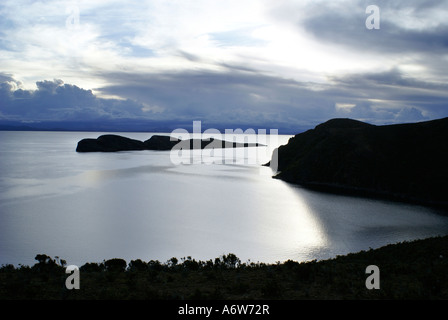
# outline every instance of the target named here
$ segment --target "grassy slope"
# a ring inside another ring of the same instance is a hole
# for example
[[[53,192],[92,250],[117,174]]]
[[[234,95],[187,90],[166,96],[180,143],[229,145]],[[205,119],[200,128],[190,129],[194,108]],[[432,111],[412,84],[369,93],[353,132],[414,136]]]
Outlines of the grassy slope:
[[[114,265],[110,262],[86,264],[80,268],[80,290],[66,290],[65,285],[65,269],[52,260],[48,263],[40,262],[31,267],[25,266],[18,268],[3,266],[0,270],[0,299],[226,299],[403,299],[448,299],[448,236],[444,236],[386,246],[381,248],[338,257],[328,260],[299,263],[292,261],[272,265],[239,263],[221,258],[214,261],[203,262],[188,258],[176,264],[168,263],[133,261],[126,265],[119,264]],[[365,281],[368,276],[365,272],[366,267],[373,264],[380,268],[380,290],[366,290]]]

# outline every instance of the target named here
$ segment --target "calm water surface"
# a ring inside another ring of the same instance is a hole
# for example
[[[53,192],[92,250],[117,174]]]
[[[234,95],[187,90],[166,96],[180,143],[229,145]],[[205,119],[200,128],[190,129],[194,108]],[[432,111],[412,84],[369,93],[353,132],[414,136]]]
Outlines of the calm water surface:
[[[223,254],[234,253],[243,261],[256,261],[271,263],[290,259],[298,261],[326,258],[408,240],[448,234],[448,218],[437,214],[434,210],[417,206],[313,192],[272,178],[272,169],[260,165],[270,159],[273,148],[286,143],[290,136],[279,136],[277,141],[267,141],[269,145],[249,154],[237,154],[235,163],[225,163],[219,155],[215,155],[212,164],[201,163],[174,165],[169,151],[144,151],[109,153],[75,153],[76,143],[83,138],[95,138],[103,133],[69,132],[0,132],[0,264],[33,265],[35,255],[41,253],[62,258],[69,264],[81,265],[87,262],[98,262],[112,258],[168,261],[172,257],[191,257],[203,260],[213,259]],[[119,133],[121,135],[141,140],[149,139],[151,133]]]

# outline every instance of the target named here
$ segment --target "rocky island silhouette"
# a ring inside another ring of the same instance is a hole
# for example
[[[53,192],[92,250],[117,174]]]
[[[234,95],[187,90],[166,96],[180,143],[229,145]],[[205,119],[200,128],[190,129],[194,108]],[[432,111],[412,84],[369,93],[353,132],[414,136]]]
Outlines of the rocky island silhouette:
[[[141,141],[113,134],[109,134],[105,135],[102,135],[96,139],[86,138],[79,141],[76,150],[78,152],[112,152],[127,151],[150,150],[166,151],[171,149],[179,143],[182,142],[182,147],[191,149],[218,148],[258,147],[259,146],[265,146],[259,143],[241,143],[216,139],[192,139],[182,140],[168,136],[162,135],[154,135],[146,141]]]

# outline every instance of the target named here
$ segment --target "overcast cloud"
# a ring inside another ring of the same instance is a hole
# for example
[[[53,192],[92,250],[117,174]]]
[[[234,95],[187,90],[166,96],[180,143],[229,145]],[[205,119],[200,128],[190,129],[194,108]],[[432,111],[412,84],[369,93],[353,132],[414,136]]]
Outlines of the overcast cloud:
[[[1,1],[0,10],[0,120],[27,122],[52,121],[103,121],[111,120],[186,121],[199,120],[231,126],[247,125],[294,129],[310,127],[334,117],[348,117],[377,124],[421,121],[448,116],[447,102],[448,28],[448,1],[366,1],[362,0],[330,1],[271,1],[267,0],[229,1],[141,1],[132,3],[121,1]],[[368,30],[365,26],[366,6],[376,4],[380,10],[380,30]]]

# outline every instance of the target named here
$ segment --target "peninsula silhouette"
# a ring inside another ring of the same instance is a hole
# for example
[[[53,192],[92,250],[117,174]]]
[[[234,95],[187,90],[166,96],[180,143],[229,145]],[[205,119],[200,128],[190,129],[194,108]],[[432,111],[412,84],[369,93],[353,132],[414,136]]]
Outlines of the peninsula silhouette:
[[[78,152],[112,152],[127,151],[150,150],[156,150],[163,151],[170,150],[179,143],[182,143],[181,147],[186,149],[223,148],[256,147],[264,145],[257,143],[241,143],[210,138],[211,139],[194,139],[182,140],[163,135],[154,135],[146,141],[141,141],[113,134],[101,135],[96,139],[89,138],[83,139],[78,142],[76,150]]]
[[[351,119],[333,119],[319,125],[312,129],[296,135],[289,140],[287,144],[280,147],[273,152],[277,152],[278,170],[274,177],[289,182],[324,191],[372,196],[422,204],[448,209],[448,118],[415,123],[377,126]]]

